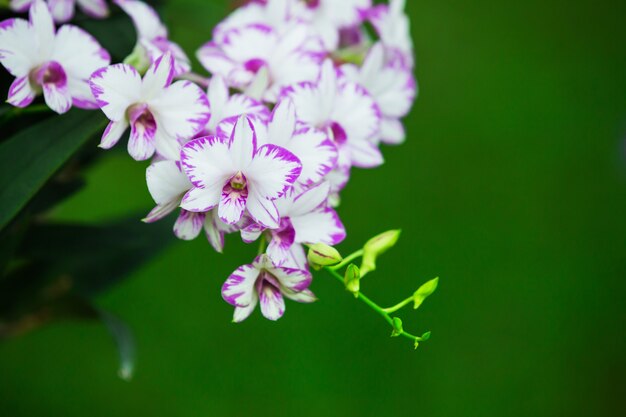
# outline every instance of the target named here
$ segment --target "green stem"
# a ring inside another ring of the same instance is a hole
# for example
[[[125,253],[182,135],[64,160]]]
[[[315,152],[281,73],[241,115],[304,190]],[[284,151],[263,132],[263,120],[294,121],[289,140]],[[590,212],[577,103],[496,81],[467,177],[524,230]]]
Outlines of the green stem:
[[[388,312],[362,293],[360,291],[357,298],[363,302],[380,315],[394,328],[393,322],[393,318],[388,314]],[[402,336],[407,338],[415,342],[420,342],[424,340],[422,338],[411,334],[403,330],[398,333],[398,336]],[[326,267],[325,269],[340,282],[343,284],[344,278],[333,269],[336,267]]]
[[[327,268],[333,271],[336,271],[346,266],[352,262],[355,259],[363,255],[364,251],[365,250],[361,249],[349,255],[345,258],[338,264]]]
[[[395,305],[391,307],[382,309],[386,312],[390,314],[395,312],[399,310],[405,306],[413,301],[413,297],[412,296]]]

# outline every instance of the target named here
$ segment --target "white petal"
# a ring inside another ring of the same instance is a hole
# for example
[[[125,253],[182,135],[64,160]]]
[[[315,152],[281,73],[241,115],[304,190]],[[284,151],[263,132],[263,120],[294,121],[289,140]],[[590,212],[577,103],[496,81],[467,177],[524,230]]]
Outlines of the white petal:
[[[74,17],[75,0],[48,0],[48,6],[53,17],[56,22],[60,23],[64,23],[72,19],[73,15]]]
[[[67,88],[65,87],[61,88],[57,88],[54,84],[47,83],[43,85],[43,93],[46,104],[54,111],[59,114],[62,114],[68,111],[71,107],[72,103],[72,99]]]
[[[258,303],[258,296],[255,292],[249,305],[245,307],[235,307],[233,318],[233,322],[238,323],[242,322],[249,317],[256,307]]]
[[[289,143],[287,149],[294,153],[300,159],[302,166],[302,170],[298,182],[305,185],[319,183],[337,164],[338,153],[335,144],[330,140],[325,132],[315,129],[303,129],[298,132]]]
[[[175,209],[179,208],[180,201],[176,200],[173,200],[163,205],[158,205],[152,210],[148,214],[142,221],[146,223],[152,223],[157,221],[165,217],[175,210]]]
[[[325,209],[327,210],[314,212],[298,217],[293,217],[290,219],[296,232],[296,241],[302,243],[323,243],[329,245],[335,245],[344,240],[346,235],[345,228],[335,211],[331,209]]]
[[[179,239],[189,241],[195,239],[199,235],[203,228],[205,217],[205,213],[195,213],[184,210],[182,210],[174,225],[174,233]]]
[[[204,128],[209,119],[209,105],[204,91],[194,83],[187,81],[177,81],[164,90],[158,97],[150,100],[149,106],[159,124],[159,128],[163,128],[170,136],[179,140],[188,140],[192,138]]]
[[[159,161],[149,166],[146,171],[146,179],[149,192],[156,203],[160,205],[164,205],[173,200],[178,200],[179,204],[182,196],[185,193],[193,186],[184,172],[180,169],[177,162],[171,161]]]
[[[181,206],[189,211],[207,211],[216,206],[220,200],[223,187],[227,180],[237,172],[233,170],[228,146],[223,140],[213,137],[195,139],[186,145],[181,152],[183,168],[191,182],[195,187],[187,193]]]
[[[204,228],[207,239],[213,248],[219,253],[223,253],[224,243],[224,232],[218,227],[217,223],[218,219],[214,216],[213,212],[212,212],[206,216]]]
[[[304,303],[311,303],[317,301],[317,298],[311,290],[307,289],[299,292],[283,291],[283,296],[284,296],[293,301]]]
[[[114,0],[114,2],[130,16],[136,29],[139,38],[153,39],[159,37],[167,37],[167,31],[155,10],[150,6],[142,1],[128,0]]]
[[[264,145],[258,149],[251,164],[242,172],[248,180],[250,190],[254,190],[260,197],[271,199],[276,199],[286,192],[293,184],[297,179],[301,172],[301,164],[297,157],[285,149],[274,145]]]
[[[183,209],[194,212],[207,212],[216,207],[219,203],[221,193],[221,189],[217,187],[203,189],[203,188],[194,187],[185,194],[180,205]]]
[[[225,106],[229,98],[229,93],[228,88],[223,78],[218,75],[214,75],[211,79],[209,83],[208,92],[208,98],[211,108],[212,115],[221,112],[221,108]]]
[[[125,120],[121,120],[117,122],[112,121],[108,124],[103,134],[99,147],[105,149],[109,149],[116,145],[121,137],[129,126],[128,122]]]
[[[27,20],[20,19],[10,19],[0,22],[0,62],[10,73],[16,77],[21,77],[28,76],[30,71],[41,63],[38,54],[38,48],[37,41],[31,28]]]
[[[246,115],[241,115],[234,127],[229,143],[230,152],[233,159],[233,162],[238,171],[242,170],[250,165],[257,149],[256,136],[252,123]]]
[[[345,131],[348,142],[360,141],[372,139],[378,135],[380,128],[380,121],[381,117],[380,110],[372,98],[364,88],[357,84],[349,82],[343,85],[335,103],[332,119],[340,124]]]
[[[232,190],[228,192],[224,190],[222,192],[218,210],[218,214],[221,221],[233,225],[240,221],[246,206],[247,196]]]
[[[325,206],[327,203],[330,190],[330,185],[328,182],[324,182],[305,191],[294,199],[288,214],[289,217],[297,217],[311,212],[318,208]]]
[[[82,29],[71,25],[64,25],[58,31],[53,44],[52,59],[56,61],[62,65],[68,77],[86,80],[97,70],[109,65],[110,61],[109,53],[102,47],[94,37]]]
[[[36,0],[31,7],[29,11],[29,16],[30,22],[34,31],[34,35],[38,43],[38,53],[40,57],[48,56],[52,48],[55,35],[55,29],[53,19],[48,6],[41,0]]]
[[[271,119],[268,125],[268,139],[269,143],[284,147],[286,147],[294,134],[296,123],[296,110],[293,102],[290,98],[285,98],[277,104],[272,113]]]
[[[312,280],[312,277],[309,271],[284,267],[275,267],[268,270],[280,282],[281,288],[286,288],[292,291],[302,291],[308,288]]]
[[[124,64],[116,64],[96,71],[90,78],[90,84],[92,92],[102,110],[109,119],[115,121],[120,121],[126,117],[126,111],[130,105],[138,102],[141,98],[141,78],[139,74],[132,66]]]
[[[171,53],[168,52],[157,59],[150,67],[143,78],[142,91],[142,96],[147,100],[151,100],[160,96],[166,87],[170,86],[174,75],[174,59]]]
[[[264,317],[273,321],[278,320],[284,314],[285,308],[284,300],[280,291],[274,287],[266,284],[262,288],[259,294],[260,309]]]
[[[372,168],[380,166],[384,163],[384,159],[377,145],[369,141],[363,140],[357,141],[349,142],[348,146],[350,154],[350,158],[353,165],[362,168]]]
[[[396,145],[404,143],[406,136],[403,124],[400,120],[393,118],[388,118],[384,117],[381,121],[381,130],[380,135],[383,142],[387,144]]]
[[[250,215],[257,223],[266,228],[277,228],[279,225],[280,217],[275,205],[273,202],[257,194],[253,191],[251,191],[248,197],[246,207]]]

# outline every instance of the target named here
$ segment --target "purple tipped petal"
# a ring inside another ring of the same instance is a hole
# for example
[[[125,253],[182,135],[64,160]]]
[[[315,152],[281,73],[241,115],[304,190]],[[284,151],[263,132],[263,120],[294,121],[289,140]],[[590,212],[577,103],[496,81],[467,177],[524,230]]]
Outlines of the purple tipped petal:
[[[8,97],[7,101],[12,105],[20,108],[26,107],[31,104],[34,99],[36,95],[31,87],[27,76],[21,77],[15,79],[11,85],[9,89]]]
[[[270,199],[274,199],[278,198],[286,192],[294,183],[298,178],[302,170],[300,160],[292,153],[281,147],[267,144],[259,148],[251,164],[243,172],[251,183],[251,186],[259,196]]]
[[[205,213],[195,213],[184,210],[181,210],[180,214],[174,225],[174,233],[179,239],[188,241],[196,238],[202,230],[205,220]]]
[[[255,284],[259,275],[259,270],[252,265],[243,265],[233,272],[222,286],[222,296],[225,301],[233,306],[244,307],[249,306],[253,301],[255,294]]]

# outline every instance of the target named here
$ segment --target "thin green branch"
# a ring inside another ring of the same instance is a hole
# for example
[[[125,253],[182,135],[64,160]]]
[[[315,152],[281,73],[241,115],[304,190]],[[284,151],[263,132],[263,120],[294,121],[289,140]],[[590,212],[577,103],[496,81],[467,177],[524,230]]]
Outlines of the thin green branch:
[[[395,335],[405,337],[411,340],[416,344],[419,342],[424,341],[423,337],[419,337],[407,332],[402,329],[397,329],[394,325],[394,320],[385,309],[381,307],[361,292],[359,292],[357,298],[363,302],[380,315],[390,324],[396,333]],[[343,284],[344,279],[341,275],[336,272],[335,267],[327,267],[323,269],[325,269],[334,277]]]
[[[413,296],[410,297],[391,307],[382,309],[386,312],[390,314],[395,312],[399,310],[408,304],[412,302],[413,302]]]

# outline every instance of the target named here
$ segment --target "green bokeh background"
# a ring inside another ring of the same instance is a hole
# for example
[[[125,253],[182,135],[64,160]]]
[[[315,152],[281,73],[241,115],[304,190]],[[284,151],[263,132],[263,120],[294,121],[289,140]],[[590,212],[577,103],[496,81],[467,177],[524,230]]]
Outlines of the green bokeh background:
[[[626,361],[626,150],[626,2],[535,0],[519,2],[408,0],[417,54],[420,97],[407,121],[408,141],[403,147],[385,149],[386,164],[380,170],[356,171],[339,208],[350,235],[341,248],[344,253],[357,249],[366,238],[386,229],[401,227],[405,232],[398,246],[381,260],[380,270],[363,281],[363,290],[385,305],[410,294],[421,282],[440,275],[440,290],[417,311],[402,311],[406,327],[417,332],[432,330],[432,339],[415,351],[407,340],[390,339],[388,325],[324,274],[317,275],[313,287],[320,300],[315,305],[288,304],[286,316],[275,324],[257,314],[241,325],[230,324],[232,308],[220,299],[220,284],[235,267],[250,260],[256,250],[230,237],[225,255],[215,254],[204,240],[177,243],[127,281],[98,299],[98,304],[126,320],[135,332],[139,354],[135,379],[127,383],[116,377],[117,355],[104,326],[87,323],[58,323],[0,346],[0,416],[62,416],[67,417],[174,416],[616,416],[624,413]],[[147,211],[152,204],[144,183],[144,165],[135,163],[125,154],[112,152],[88,174],[89,188],[57,210],[56,218],[90,222],[116,218],[134,210]],[[209,38],[210,27],[227,12],[225,1],[179,0],[167,2],[163,13],[174,38],[190,53]]]

